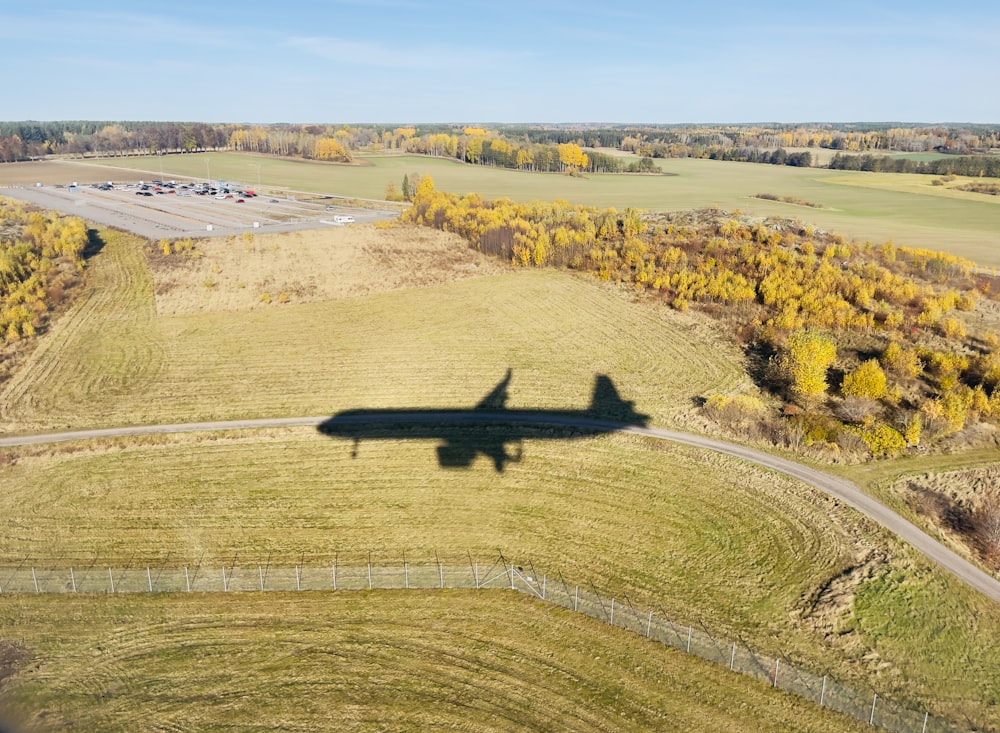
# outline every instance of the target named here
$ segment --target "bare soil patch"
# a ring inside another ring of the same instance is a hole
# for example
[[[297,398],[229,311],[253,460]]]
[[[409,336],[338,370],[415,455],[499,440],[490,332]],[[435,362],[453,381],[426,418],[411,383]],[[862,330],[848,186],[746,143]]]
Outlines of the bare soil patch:
[[[432,286],[452,281],[496,274],[506,271],[508,267],[469,248],[459,236],[418,227],[353,226],[279,234],[234,236],[224,240],[210,239],[197,241],[195,252],[166,254],[151,244],[147,255],[153,277],[157,312],[162,315],[214,311],[237,311],[295,303],[343,299],[396,290]]]
[[[32,656],[24,644],[18,641],[0,639],[0,687],[2,687],[6,679],[15,675]]]

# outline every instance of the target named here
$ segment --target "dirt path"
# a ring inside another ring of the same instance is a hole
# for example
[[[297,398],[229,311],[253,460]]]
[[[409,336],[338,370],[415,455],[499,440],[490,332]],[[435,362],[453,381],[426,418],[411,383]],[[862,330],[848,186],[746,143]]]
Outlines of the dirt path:
[[[464,423],[526,423],[594,429],[603,432],[621,432],[698,447],[742,459],[797,479],[844,502],[888,530],[920,552],[931,561],[993,600],[1000,603],[1000,582],[941,544],[905,519],[863,492],[855,484],[792,461],[750,448],[697,435],[664,429],[639,427],[582,418],[525,414],[512,411],[508,413],[452,412],[422,413],[416,418],[402,414],[395,417],[398,421],[435,422],[460,421]],[[264,419],[141,426],[42,434],[0,438],[0,448],[102,438],[187,432],[202,432],[298,426],[317,426],[329,416]],[[392,414],[379,414],[379,420],[391,419]]]

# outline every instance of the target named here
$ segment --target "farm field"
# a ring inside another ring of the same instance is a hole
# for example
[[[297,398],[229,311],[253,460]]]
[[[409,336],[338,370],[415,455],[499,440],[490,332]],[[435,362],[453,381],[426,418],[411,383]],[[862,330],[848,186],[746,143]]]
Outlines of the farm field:
[[[162,163],[169,173],[199,177],[205,175],[205,158],[210,158],[213,177],[253,181],[260,163],[264,185],[381,199],[389,182],[399,185],[403,175],[431,174],[438,189],[459,193],[474,191],[488,198],[509,197],[518,200],[564,200],[593,206],[671,211],[717,206],[728,211],[738,209],[754,215],[793,218],[856,239],[949,251],[989,267],[1000,267],[1000,201],[991,197],[930,185],[934,176],[898,175],[812,169],[693,159],[657,160],[667,176],[590,175],[580,178],[469,166],[445,159],[390,155],[365,157],[358,166],[281,160],[234,153],[106,160],[108,164],[134,170]],[[825,207],[820,209],[752,198],[761,193],[796,197]],[[86,166],[96,168],[96,161],[87,161]]]
[[[43,659],[26,678],[3,692],[11,717],[35,721],[34,730],[63,730],[70,726],[100,731],[169,730],[343,730],[422,730],[454,727],[471,731],[575,730],[661,731],[746,731],[861,731],[862,724],[811,703],[619,629],[610,630],[594,620],[502,591],[386,591],[374,593],[288,593],[173,596],[23,597],[18,604],[0,604],[0,626],[16,629],[28,651]]]

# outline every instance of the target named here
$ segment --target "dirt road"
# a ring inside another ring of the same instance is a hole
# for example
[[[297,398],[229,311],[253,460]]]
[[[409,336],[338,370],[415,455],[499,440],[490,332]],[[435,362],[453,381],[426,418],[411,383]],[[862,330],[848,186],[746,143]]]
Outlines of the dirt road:
[[[555,415],[522,414],[515,411],[500,413],[444,411],[414,415],[380,413],[379,420],[474,424],[473,423],[554,425],[606,432],[621,432],[698,447],[742,459],[797,479],[844,502],[879,524],[916,549],[931,561],[996,602],[1000,602],[1000,582],[940,543],[905,519],[863,492],[853,483],[792,461],[750,448],[702,436],[664,429],[641,427],[575,417],[565,418]],[[125,427],[0,438],[0,448],[102,438],[187,432],[204,432],[298,426],[317,426],[329,416],[246,420]]]

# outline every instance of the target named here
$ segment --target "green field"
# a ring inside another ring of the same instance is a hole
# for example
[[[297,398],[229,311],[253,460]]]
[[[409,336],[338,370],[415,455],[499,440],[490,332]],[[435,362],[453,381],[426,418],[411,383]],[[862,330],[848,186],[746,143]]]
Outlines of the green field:
[[[518,200],[563,200],[592,206],[672,211],[716,206],[729,211],[738,209],[754,215],[793,218],[852,238],[948,251],[991,267],[1000,267],[1000,201],[931,184],[933,176],[904,175],[838,171],[679,158],[657,162],[669,176],[591,175],[581,178],[470,166],[446,159],[405,156],[371,156],[362,159],[363,165],[323,164],[238,154],[212,154],[118,159],[104,162],[157,173],[152,168],[161,162],[166,175],[205,177],[207,157],[213,177],[255,185],[258,163],[264,188],[275,187],[380,199],[391,181],[399,188],[403,175],[416,172],[431,175],[439,189],[457,193],[477,192],[488,198],[509,197]],[[752,198],[761,193],[795,197],[825,206],[824,210]]]

